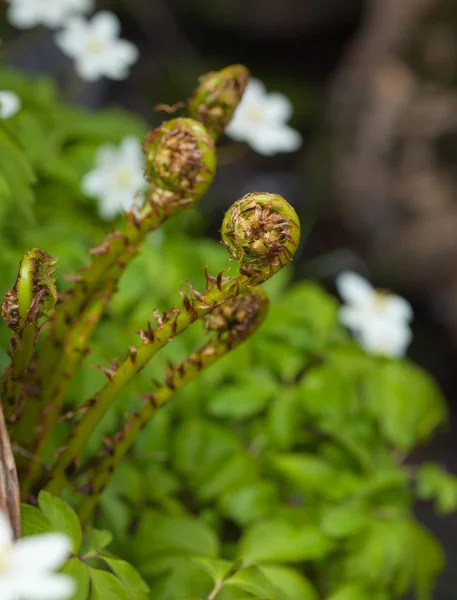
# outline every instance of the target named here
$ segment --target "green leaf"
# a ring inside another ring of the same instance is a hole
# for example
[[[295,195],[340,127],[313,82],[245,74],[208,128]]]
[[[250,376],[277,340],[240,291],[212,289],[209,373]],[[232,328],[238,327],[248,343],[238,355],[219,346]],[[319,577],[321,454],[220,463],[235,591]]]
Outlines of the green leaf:
[[[5,196],[5,192],[14,203],[14,207],[27,218],[31,220],[32,215],[30,207],[34,200],[34,195],[31,187],[35,180],[35,175],[28,158],[18,143],[10,133],[0,123],[0,174],[2,178],[2,188]]]
[[[254,371],[251,375],[253,379],[252,383],[241,386],[237,385],[230,385],[220,388],[217,394],[212,395],[207,406],[208,412],[212,415],[220,418],[245,419],[253,416],[257,414],[264,408],[276,389],[276,385],[267,371],[257,375]]]
[[[311,368],[307,371],[301,381],[298,392],[302,407],[311,417],[316,418],[325,423],[335,423],[341,426],[344,421],[353,418],[357,414],[358,402],[353,383],[346,374],[336,364],[326,363]]]
[[[24,537],[52,532],[55,530],[49,521],[38,508],[27,504],[21,504],[21,509],[22,531]]]
[[[384,518],[371,519],[370,527],[365,530],[345,560],[345,568],[349,578],[368,582],[378,589],[388,587],[393,590],[396,596],[403,597],[414,585],[420,600],[429,600],[437,574],[443,569],[444,561],[443,553],[439,544],[428,531],[412,520],[403,516],[388,519]]]
[[[256,482],[249,485],[223,495],[220,501],[221,510],[223,514],[235,521],[237,523],[244,526],[254,521],[271,516],[277,508],[279,503],[279,492],[277,487],[274,482],[265,480]]]
[[[326,461],[314,455],[301,453],[270,456],[269,460],[274,469],[278,471],[283,477],[295,486],[302,492],[307,495],[314,493],[326,498],[341,499],[350,496],[360,488],[362,479],[349,471],[343,471],[334,467]]]
[[[234,563],[220,559],[214,559],[203,557],[191,557],[192,562],[198,566],[210,576],[215,584],[217,584],[224,580],[227,576],[234,568]],[[241,567],[242,563],[238,561],[238,567]],[[236,566],[233,572],[236,572]]]
[[[109,531],[87,528],[86,534],[84,542],[84,554],[94,553],[98,553],[109,545],[113,539],[113,535]]]
[[[110,557],[105,555],[101,555],[101,558],[105,561],[112,571],[129,592],[131,598],[137,600],[146,600],[149,596],[149,588],[135,568],[127,562],[120,559]]]
[[[101,570],[90,568],[91,593],[90,600],[135,600],[125,586],[112,574]]]
[[[297,570],[287,566],[271,565],[264,565],[260,567],[261,571],[267,578],[283,595],[288,600],[319,600],[319,596],[316,590],[309,580],[301,573]]]
[[[198,491],[199,496],[205,500],[213,499],[225,493],[229,493],[240,488],[244,487],[258,477],[259,464],[256,458],[247,454],[237,453],[224,462],[214,473],[213,475],[200,484]]]
[[[169,554],[176,554],[187,556],[215,557],[218,553],[218,540],[214,533],[207,525],[195,518],[166,516],[149,510],[141,519],[138,530],[134,537],[134,542],[137,547],[141,548],[142,554],[146,556]]]
[[[273,444],[281,450],[289,450],[295,443],[302,427],[303,415],[300,404],[300,398],[296,387],[287,387],[278,391],[273,401],[269,406],[267,418],[267,433]]]
[[[196,488],[221,466],[236,452],[240,450],[240,444],[236,437],[224,427],[201,420],[194,420],[185,422],[175,430],[174,442],[171,456],[174,467],[178,472],[188,477],[192,485]]]
[[[69,600],[87,600],[89,596],[89,567],[78,558],[71,558],[64,566],[61,571],[62,573],[67,575],[74,579],[76,586],[76,592]]]
[[[240,542],[237,555],[243,559],[258,562],[297,562],[322,558],[332,549],[333,545],[329,538],[315,525],[311,524],[299,525],[277,520],[259,522],[246,531]]]
[[[253,565],[240,570],[227,580],[225,584],[227,586],[234,587],[259,597],[271,600],[283,600],[283,595],[272,585],[268,579],[257,566]]]
[[[372,412],[379,422],[382,432],[386,439],[403,451],[410,451],[417,442],[425,442],[440,424],[445,420],[447,413],[445,401],[439,389],[431,376],[418,367],[406,361],[390,361],[382,363],[382,368],[377,370],[368,398]]]
[[[64,533],[70,537],[73,543],[72,552],[78,554],[82,540],[82,535],[81,526],[75,512],[61,499],[43,490],[39,493],[38,500],[38,505],[42,511],[54,528],[54,530]]]
[[[457,478],[438,465],[433,463],[427,463],[419,467],[417,474],[417,494],[419,498],[429,500],[431,499],[435,500],[437,511],[441,514],[447,514],[453,512],[457,509]]]
[[[321,522],[321,526],[324,532],[330,536],[336,538],[343,538],[354,535],[362,531],[369,524],[369,517],[366,513],[363,505],[354,500],[349,503],[330,507],[325,510]]]

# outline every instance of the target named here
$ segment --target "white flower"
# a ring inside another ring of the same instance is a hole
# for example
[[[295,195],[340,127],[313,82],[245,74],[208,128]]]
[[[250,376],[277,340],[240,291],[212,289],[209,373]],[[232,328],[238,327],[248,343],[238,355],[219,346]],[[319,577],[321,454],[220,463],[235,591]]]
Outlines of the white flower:
[[[111,219],[123,210],[131,209],[136,195],[145,184],[143,175],[144,171],[144,158],[139,140],[134,137],[125,137],[119,147],[109,144],[101,146],[96,153],[95,161],[96,165],[95,169],[86,174],[82,182],[82,189],[85,194],[99,198],[99,214],[106,219]]]
[[[235,112],[234,116],[225,131],[228,136],[237,141],[245,141],[257,152],[264,155],[272,155],[279,152],[292,152],[298,149],[303,141],[300,134],[286,124],[292,114],[292,106],[290,100],[280,93],[273,93],[267,94],[263,83],[255,79],[250,79],[241,101]]]
[[[69,577],[55,572],[66,560],[71,551],[71,540],[63,534],[57,533],[51,533],[28,537],[14,541],[11,527],[4,514],[0,510],[0,600],[63,600],[69,598],[75,591],[74,581]]]
[[[129,67],[138,59],[139,53],[135,45],[125,40],[119,39],[120,29],[120,22],[116,15],[107,11],[98,12],[91,20],[86,20],[80,17],[73,17],[69,19],[64,30],[55,35],[55,41],[62,51],[75,60],[75,68],[80,77],[89,81],[93,81],[105,76],[112,79],[121,80],[128,76]]]
[[[397,295],[389,293],[383,290],[377,290],[367,281],[358,274],[351,272],[343,272],[336,280],[337,289],[346,304],[340,307],[339,317],[341,322],[351,330],[361,346],[369,353],[378,354],[394,358],[402,357],[405,353],[412,337],[411,329],[409,324],[413,317],[412,307],[405,299]]]
[[[16,27],[22,29],[30,28],[38,25],[42,25],[53,28],[63,25],[72,14],[85,12],[93,9],[93,0],[9,0],[10,6],[8,10],[7,16],[10,22]]]
[[[22,104],[20,98],[15,92],[11,91],[0,91],[0,119],[7,119],[15,115],[20,109]]]

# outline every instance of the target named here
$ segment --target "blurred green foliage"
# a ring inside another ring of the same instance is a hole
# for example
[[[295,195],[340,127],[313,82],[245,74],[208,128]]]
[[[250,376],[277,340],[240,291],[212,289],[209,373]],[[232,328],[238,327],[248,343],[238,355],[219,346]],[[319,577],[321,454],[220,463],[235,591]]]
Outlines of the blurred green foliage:
[[[82,530],[74,513],[65,502],[42,491],[37,507],[23,506],[24,534],[60,530],[72,537],[74,556],[63,569],[80,583],[73,600],[99,599],[210,600],[264,599],[291,600],[386,600],[403,596],[413,587],[419,600],[430,599],[434,581],[445,561],[439,543],[413,517],[415,498],[434,500],[441,514],[457,508],[457,480],[437,465],[407,466],[404,460],[417,444],[426,442],[447,417],[443,396],[430,376],[408,360],[394,361],[365,355],[338,324],[338,302],[314,282],[291,283],[293,273],[289,267],[267,284],[272,306],[265,325],[247,342],[204,373],[152,419],[103,495],[95,529]],[[3,86],[20,94],[24,109],[0,126],[0,290],[4,293],[14,280],[19,259],[28,248],[39,247],[58,258],[59,289],[65,289],[64,276],[86,263],[88,250],[112,227],[99,219],[95,204],[80,192],[81,177],[91,168],[94,152],[101,143],[120,141],[127,133],[143,137],[147,125],[118,109],[95,114],[62,105],[52,83],[1,70]],[[151,235],[123,276],[119,290],[93,340],[91,353],[86,357],[70,390],[69,405],[79,406],[104,383],[104,375],[92,365],[107,365],[137,339],[136,331],[150,319],[154,308],[167,309],[179,300],[179,289],[188,279],[196,289],[204,288],[204,268],[215,274],[227,266],[227,253],[221,245],[198,236],[198,217],[185,213]],[[175,362],[188,355],[206,337],[198,324],[173,341],[128,387],[102,424],[87,450],[87,457],[98,449],[100,438],[120,428],[126,412],[135,408],[142,393],[153,390],[152,378],[160,378],[168,358]],[[7,366],[8,331],[1,329],[1,366]]]

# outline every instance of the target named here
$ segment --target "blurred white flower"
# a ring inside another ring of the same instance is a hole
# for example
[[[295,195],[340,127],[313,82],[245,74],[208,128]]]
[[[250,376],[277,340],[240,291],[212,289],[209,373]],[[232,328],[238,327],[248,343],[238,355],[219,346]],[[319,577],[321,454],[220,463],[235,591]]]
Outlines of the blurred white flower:
[[[344,272],[337,277],[336,284],[339,293],[346,304],[340,307],[339,317],[341,322],[351,330],[358,342],[367,352],[396,358],[403,357],[412,338],[412,332],[409,324],[413,317],[412,308],[408,301],[397,295],[376,289],[367,281],[358,274],[351,272]]]
[[[72,15],[92,10],[93,6],[93,0],[9,0],[10,6],[7,13],[7,16],[12,25],[20,29],[27,29],[39,25],[43,25],[52,28],[58,27],[64,25],[66,20]]]
[[[109,220],[113,218],[123,210],[131,210],[136,194],[145,186],[144,175],[144,157],[139,139],[133,137],[125,137],[119,147],[109,144],[103,145],[98,149],[95,159],[95,169],[86,174],[82,182],[82,189],[85,194],[99,198],[99,212],[102,218]]]
[[[73,580],[68,576],[54,572],[65,562],[71,551],[71,541],[66,535],[59,533],[51,533],[33,536],[14,541],[12,529],[4,514],[0,510],[0,600],[65,600],[74,594],[75,588]]]
[[[80,17],[73,17],[69,19],[64,30],[56,34],[55,39],[57,44],[64,53],[75,60],[75,68],[79,76],[85,80],[92,81],[99,79],[104,76],[117,80],[125,79],[128,75],[129,67],[138,59],[139,53],[135,45],[119,38],[120,30],[120,21],[114,13],[107,11],[98,12],[90,21]]]
[[[279,93],[266,93],[263,83],[255,79],[250,79],[241,101],[235,112],[234,116],[225,131],[228,136],[237,141],[245,141],[257,152],[264,155],[272,155],[279,152],[294,152],[301,146],[302,138],[298,132],[286,124],[292,114],[292,105],[288,98]]]
[[[0,119],[7,119],[15,115],[20,109],[22,104],[19,96],[15,92],[6,90],[4,91],[0,91]]]

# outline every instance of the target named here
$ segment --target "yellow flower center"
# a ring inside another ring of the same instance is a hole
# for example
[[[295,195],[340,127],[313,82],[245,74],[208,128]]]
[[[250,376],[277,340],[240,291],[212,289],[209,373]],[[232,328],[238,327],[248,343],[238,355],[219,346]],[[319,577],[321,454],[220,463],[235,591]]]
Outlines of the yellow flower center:
[[[115,177],[115,181],[117,186],[122,187],[129,187],[131,184],[133,179],[131,170],[125,168],[117,171]]]
[[[387,290],[377,289],[375,292],[372,302],[373,309],[377,312],[380,313],[384,311],[388,302],[390,294]]]
[[[263,107],[257,105],[257,106],[250,106],[247,112],[250,120],[255,123],[258,123],[262,121],[264,116],[264,111]]]
[[[100,52],[103,48],[104,46],[104,42],[97,36],[93,35],[88,38],[86,45],[86,53],[89,54],[96,54]]]

